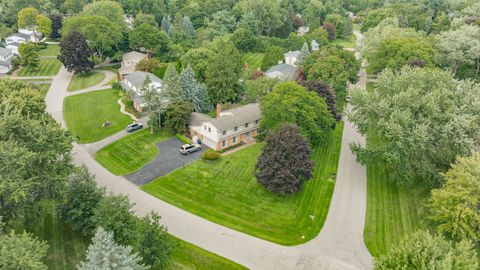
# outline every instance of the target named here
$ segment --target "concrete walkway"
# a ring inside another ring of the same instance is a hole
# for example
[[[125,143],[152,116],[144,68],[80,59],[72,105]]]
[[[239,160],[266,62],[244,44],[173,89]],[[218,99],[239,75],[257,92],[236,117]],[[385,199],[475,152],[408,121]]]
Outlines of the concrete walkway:
[[[372,269],[372,258],[365,246],[363,239],[366,205],[366,169],[358,163],[348,147],[351,142],[366,142],[346,118],[342,139],[342,144],[335,188],[326,221],[319,235],[314,239],[304,244],[291,247],[283,246],[253,237],[233,230],[209,221],[173,206],[145,193],[132,183],[120,176],[115,176],[95,161],[84,146],[74,144],[74,159],[77,165],[85,165],[96,177],[97,183],[115,194],[123,194],[128,196],[131,202],[135,203],[134,210],[137,215],[141,216],[153,210],[159,213],[162,217],[162,223],[167,226],[171,234],[191,243],[239,263],[249,268],[266,270],[271,269]],[[62,68],[59,73],[54,79],[46,99],[48,112],[64,126],[64,121],[62,111],[63,99],[66,95],[66,90],[72,75]],[[365,73],[362,69],[358,88],[365,89]],[[361,42],[362,35],[356,31],[357,42]]]

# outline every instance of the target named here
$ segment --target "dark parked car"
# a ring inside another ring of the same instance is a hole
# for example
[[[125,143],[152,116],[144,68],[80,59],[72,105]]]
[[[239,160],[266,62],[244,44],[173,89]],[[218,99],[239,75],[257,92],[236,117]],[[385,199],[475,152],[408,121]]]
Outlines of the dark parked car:
[[[185,145],[181,145],[180,149],[180,153],[186,155],[188,155],[193,152],[200,151],[201,149],[201,145],[197,144],[183,144]]]
[[[126,131],[130,133],[143,128],[143,125],[140,123],[135,123],[128,125],[126,129]]]

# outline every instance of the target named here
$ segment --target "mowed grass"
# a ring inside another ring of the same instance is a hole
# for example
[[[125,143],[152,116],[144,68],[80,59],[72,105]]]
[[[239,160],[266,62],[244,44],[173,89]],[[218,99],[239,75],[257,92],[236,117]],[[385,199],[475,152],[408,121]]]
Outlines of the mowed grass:
[[[263,53],[247,53],[243,55],[242,59],[242,63],[247,63],[248,66],[245,70],[244,68],[243,77],[245,80],[249,78],[254,71],[261,67],[264,55]]]
[[[51,44],[46,47],[46,48],[39,51],[38,54],[40,56],[56,56],[60,54],[60,49],[59,45],[55,44]]]
[[[26,68],[22,67],[18,72],[17,75],[21,77],[34,76],[53,76],[57,74],[60,69],[61,65],[60,61],[56,59],[40,59],[38,67],[33,69],[34,68]]]
[[[171,235],[170,238],[176,246],[173,252],[171,261],[170,262],[165,269],[168,270],[190,270],[188,269],[197,270],[234,270],[247,269],[247,268],[234,262],[189,243],[181,240]]]
[[[101,82],[105,77],[104,73],[93,71],[91,71],[86,73],[80,74],[76,74],[70,82],[69,86],[67,90],[69,91],[73,91],[82,89],[93,86]]]
[[[62,222],[59,216],[55,203],[49,202],[45,204],[45,214],[36,225],[26,226],[16,226],[16,231],[20,232],[25,229],[33,234],[39,239],[46,241],[49,247],[45,262],[50,270],[74,270],[81,261],[85,260],[86,252],[90,243],[90,239],[84,236],[79,232],[72,230],[70,226]],[[177,238],[171,235],[167,238],[173,242],[174,248],[172,256],[166,269],[171,270],[177,269],[188,270],[202,270],[247,269],[236,263]]]
[[[313,150],[312,159],[316,162],[313,178],[307,182],[302,191],[295,194],[283,196],[267,191],[254,177],[254,168],[264,143],[257,144],[222,158],[215,162],[198,161],[162,177],[142,187],[143,190],[169,203],[212,221],[249,234],[271,241],[286,245],[293,245],[303,243],[315,237],[323,226],[327,213],[333,191],[339,156],[343,125],[341,122],[325,144]],[[310,219],[309,215],[314,215],[314,220]]]
[[[158,149],[155,144],[159,142],[168,139],[174,135],[168,131],[163,131],[151,133],[149,129],[144,129],[119,140],[103,148],[97,152],[95,157],[97,161],[111,172],[117,175],[124,175],[136,171],[155,158],[158,153]]]
[[[125,128],[128,124],[132,122],[131,118],[120,112],[120,107],[117,103],[119,96],[117,90],[101,90],[92,92],[70,96],[64,98],[64,113],[66,124],[68,128],[76,139],[81,143],[89,143],[101,140]],[[107,127],[102,126],[107,121],[111,122],[111,125]]]
[[[349,38],[346,38],[338,37],[333,41],[330,44],[339,45],[345,48],[355,48],[356,46],[356,36],[352,34],[353,35]]]
[[[396,246],[403,238],[419,229],[428,229],[428,225],[426,221],[426,212],[425,203],[429,196],[429,192],[427,188],[416,185],[409,187],[402,187],[391,181],[392,177],[383,166],[377,165],[372,166],[368,166],[367,173],[368,180],[367,193],[367,210],[364,234],[364,239],[367,246],[373,256],[378,256],[386,253],[392,247]]]

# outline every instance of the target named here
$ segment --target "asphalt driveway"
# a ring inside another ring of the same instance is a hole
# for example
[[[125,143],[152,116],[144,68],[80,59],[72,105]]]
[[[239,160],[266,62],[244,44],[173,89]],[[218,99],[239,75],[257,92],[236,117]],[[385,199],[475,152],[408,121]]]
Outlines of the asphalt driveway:
[[[148,183],[156,178],[166,174],[178,168],[195,161],[199,160],[201,157],[201,153],[207,149],[207,146],[202,146],[202,150],[197,152],[192,153],[189,155],[184,155],[180,154],[179,149],[183,142],[182,142],[176,138],[173,138],[156,144],[156,146],[159,150],[159,152],[155,159],[150,162],[140,169],[132,173],[125,176],[129,181],[139,186]]]

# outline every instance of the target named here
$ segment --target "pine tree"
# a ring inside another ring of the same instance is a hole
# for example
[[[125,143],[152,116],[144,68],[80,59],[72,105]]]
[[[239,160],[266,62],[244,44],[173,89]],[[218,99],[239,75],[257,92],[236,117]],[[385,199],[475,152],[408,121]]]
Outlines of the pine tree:
[[[191,38],[195,38],[196,37],[196,33],[193,25],[189,17],[184,15],[182,23],[182,28],[185,33]]]
[[[183,95],[179,79],[179,75],[177,72],[174,64],[169,64],[167,68],[164,76],[163,85],[164,89],[163,94],[165,98],[172,102],[185,100],[185,97]]]
[[[162,19],[161,23],[161,27],[164,32],[168,33],[168,32],[172,25],[171,23],[171,19],[169,15],[167,16],[165,18],[165,15]]]
[[[183,69],[181,73],[179,78],[180,84],[184,99],[192,104],[194,111],[200,112],[205,111],[211,108],[209,101],[208,95],[206,90],[206,86],[203,84],[199,84],[195,78],[194,72],[190,65],[188,65],[187,68]]]
[[[304,64],[306,59],[310,53],[309,50],[307,43],[305,42],[297,59],[295,63],[298,66],[300,66]]]
[[[97,230],[87,251],[86,260],[80,263],[80,264],[77,268],[81,270],[116,269],[145,270],[149,268],[141,264],[142,258],[135,253],[132,254],[132,247],[128,246],[122,246],[115,243],[113,233],[104,230],[100,226]]]
[[[343,26],[342,37],[346,39],[350,39],[352,34],[353,34],[353,24],[352,19],[348,17],[345,22]]]

